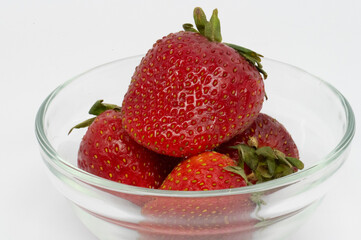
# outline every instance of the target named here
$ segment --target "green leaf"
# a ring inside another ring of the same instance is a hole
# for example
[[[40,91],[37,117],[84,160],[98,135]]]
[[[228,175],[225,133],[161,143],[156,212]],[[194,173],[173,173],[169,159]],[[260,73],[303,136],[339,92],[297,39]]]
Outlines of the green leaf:
[[[229,46],[239,52],[241,52],[246,55],[249,59],[253,59],[253,61],[261,62],[261,58],[259,58],[264,56],[262,55],[257,53],[247,48],[233,44],[227,43],[225,43]]]
[[[103,103],[103,100],[97,100],[92,106],[89,111],[88,113],[92,115],[98,116],[102,113],[108,110],[112,110],[119,111],[122,109],[118,105],[112,104]],[[78,124],[69,130],[68,135],[74,130],[72,129],[77,129],[84,128],[90,126],[95,119],[97,117],[93,117],[93,118],[88,119]]]
[[[263,178],[270,179],[272,176],[269,171],[268,168],[267,164],[262,162],[262,163],[259,164],[256,171],[258,171],[261,175]]]
[[[287,160],[285,154],[282,152],[276,149],[274,149],[274,152],[279,160],[280,160],[284,163],[288,165],[289,168],[292,168],[292,164]]]
[[[268,146],[263,146],[265,147],[258,148],[256,151],[257,155],[261,156],[265,158],[271,158],[275,159],[276,157],[276,156],[272,148]]]
[[[103,103],[103,100],[97,100],[90,109],[88,113],[96,116],[100,116],[99,115],[107,110],[111,110],[111,109],[115,110],[119,110],[122,109],[118,106],[114,104],[111,104]]]
[[[197,7],[196,7],[193,12],[193,16],[194,20],[197,30],[193,27],[193,25],[188,23],[184,24],[183,25],[183,29],[186,31],[194,32],[198,32],[209,40],[213,42],[222,42],[221,29],[220,25],[220,21],[218,17],[218,10],[214,9],[211,17],[209,21],[208,21],[204,12],[201,8]]]
[[[268,158],[267,160],[267,164],[270,175],[273,176],[275,172],[276,166],[276,162],[274,158]]]
[[[263,69],[263,67],[261,63],[261,57],[263,57],[263,55],[257,53],[247,48],[242,47],[234,44],[228,43],[223,43],[230,47],[234,49],[249,62],[256,67],[257,70],[262,74],[263,74],[264,79],[266,79],[268,75],[267,74]]]
[[[239,166],[227,166],[223,168],[228,171],[236,174],[239,175],[246,181],[247,185],[249,184],[247,176],[243,168]]]
[[[183,28],[185,31],[194,32],[198,33],[198,31],[194,28],[192,24],[188,23],[184,24],[183,23]]]
[[[229,148],[237,149],[239,155],[239,159],[238,166],[242,169],[244,169],[244,163],[252,170],[252,173],[247,176],[249,181],[251,181],[250,175],[253,177],[252,181],[256,179],[258,184],[259,183],[282,177],[291,174],[295,172],[295,168],[302,169],[304,168],[304,164],[298,159],[292,157],[288,157],[282,152],[276,149],[274,149],[268,146],[265,146],[257,148],[258,144],[257,138],[251,137],[247,142],[247,144],[238,144],[234,146],[229,146]]]
[[[73,129],[77,129],[84,128],[90,126],[95,119],[97,117],[93,117],[93,118],[88,119],[78,124],[69,130],[71,131],[68,132],[68,136],[72,131]]]
[[[293,173],[293,169],[288,166],[289,165],[283,164],[281,164],[276,167],[275,176],[275,178],[279,178],[289,175]]]
[[[246,145],[241,144],[240,146],[239,144],[240,153],[242,154],[240,154],[244,162],[253,170],[254,170],[257,168],[259,160],[258,159],[258,155],[257,157],[256,150],[252,147],[250,147]]]
[[[204,35],[205,27],[208,21],[207,20],[206,16],[204,12],[200,7],[196,7],[193,12],[193,16],[195,23],[196,26],[198,30],[201,35]]]
[[[303,162],[296,158],[290,157],[286,157],[286,161],[287,160],[294,166],[298,169],[300,169],[300,170],[304,168],[304,166]]]
[[[259,171],[255,171],[254,173],[257,179],[257,184],[260,183],[261,183],[265,181],[263,177]]]

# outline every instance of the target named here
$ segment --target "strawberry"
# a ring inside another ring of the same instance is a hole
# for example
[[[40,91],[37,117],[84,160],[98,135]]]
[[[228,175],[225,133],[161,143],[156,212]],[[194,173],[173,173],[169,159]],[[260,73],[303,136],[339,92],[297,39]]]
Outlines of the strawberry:
[[[296,145],[290,134],[284,126],[275,119],[265,114],[260,113],[254,122],[243,132],[237,135],[229,141],[219,146],[215,151],[225,154],[236,161],[245,161],[244,170],[247,175],[252,173],[252,171],[257,175],[257,179],[252,180],[264,181],[287,175],[293,172],[303,168],[303,163],[298,160],[299,156],[299,153]],[[259,170],[265,170],[262,162],[262,158],[267,164],[268,157],[264,157],[265,154],[271,154],[273,159],[282,159],[283,164],[278,164],[279,169],[276,176],[273,170],[271,176],[269,176],[269,171],[263,171],[263,177]],[[259,156],[253,159],[248,158],[250,150],[252,152],[256,151],[262,155],[260,160]],[[242,160],[242,157],[247,158]]]
[[[144,57],[136,68],[128,90],[123,100],[122,106],[123,124],[126,131],[138,143],[156,152],[176,157],[191,156],[214,148],[246,129],[254,120],[260,112],[265,95],[263,79],[260,73],[266,78],[266,74],[262,68],[260,55],[248,49],[231,44],[221,42],[220,27],[217,9],[214,10],[209,22],[201,8],[195,8],[194,14],[197,30],[190,24],[183,25],[185,31],[170,34],[157,41]]]
[[[218,197],[201,198],[164,198],[160,197],[150,202],[146,203],[142,210],[142,212],[146,219],[143,223],[145,229],[150,229],[149,232],[143,232],[144,239],[172,239],[176,240],[185,239],[239,239],[240,233],[246,240],[249,235],[254,224],[255,220],[250,218],[251,212],[255,209],[255,204],[245,195],[237,196],[222,197],[221,201]],[[246,181],[242,176],[223,169],[228,166],[236,166],[236,162],[225,155],[215,152],[205,152],[184,160],[177,165],[163,182],[160,189],[167,190],[200,191],[223,189],[246,186]]]
[[[254,231],[256,230],[259,219],[254,218],[264,202],[258,194],[243,194],[230,196],[198,198],[175,198],[159,197],[145,204],[142,210],[145,220],[142,224],[146,230],[142,232],[143,239],[171,239],[176,240],[195,239],[222,239],[233,240],[237,239],[250,240]],[[205,152],[184,160],[177,165],[163,182],[159,189],[190,191],[226,189],[245,186],[253,183],[265,181],[287,175],[295,171],[296,167],[301,169],[304,165],[298,159],[287,156],[278,150],[275,150],[268,146],[259,146],[253,135],[262,136],[258,129],[270,125],[278,127],[267,133],[280,137],[284,130],[278,131],[281,125],[266,115],[260,114],[256,121],[244,133],[244,142],[237,142],[233,145],[229,145],[236,149],[230,149],[225,144],[219,149],[225,148],[225,152],[232,150],[238,150],[235,155],[238,156],[234,160],[223,154],[215,152]],[[253,181],[252,177],[246,176],[245,167],[249,165],[249,175],[253,175],[257,181]],[[282,142],[271,146],[284,146]],[[273,139],[273,135],[266,138]],[[279,138],[285,140],[290,138]],[[251,141],[247,141],[250,137]]]
[[[170,190],[196,191],[199,190],[214,190],[231,188],[247,186],[246,179],[240,175],[238,175],[224,169],[226,166],[235,166],[237,165],[235,161],[223,154],[215,152],[205,152],[189,158],[179,163],[166,178],[159,189]]]
[[[220,240],[234,240],[238,239],[247,240],[251,240],[253,231],[258,220],[252,217],[252,213],[255,208],[255,204],[249,199],[247,195],[232,195],[234,196],[212,197],[197,197],[189,198],[159,197],[145,204],[142,209],[142,213],[145,219],[141,224],[142,227],[140,239],[149,240],[155,239],[160,240]]]
[[[84,127],[90,125],[80,144],[78,155],[78,165],[81,169],[98,176],[117,182],[141,187],[152,188],[158,188],[167,175],[174,166],[175,162],[164,156],[155,153],[137,144],[127,133],[122,127],[121,113],[118,108],[113,105],[103,104],[101,100],[95,103],[90,112],[95,112],[96,118],[91,119],[83,124],[78,125],[74,128]]]

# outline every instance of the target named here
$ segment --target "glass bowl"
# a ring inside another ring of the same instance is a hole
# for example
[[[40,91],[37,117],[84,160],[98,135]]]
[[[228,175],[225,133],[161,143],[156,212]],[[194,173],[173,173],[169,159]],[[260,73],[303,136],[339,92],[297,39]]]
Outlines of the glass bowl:
[[[336,174],[347,158],[355,129],[354,114],[349,104],[339,91],[320,79],[298,68],[271,59],[263,59],[263,64],[269,75],[265,83],[266,91],[269,98],[264,104],[262,112],[270,115],[282,123],[290,132],[298,146],[301,160],[305,163],[305,169],[291,175],[275,180],[247,187],[203,192],[199,191],[190,192],[148,189],[113,182],[93,175],[77,168],[77,152],[82,137],[86,130],[77,130],[68,135],[69,129],[78,123],[89,118],[88,110],[96,100],[102,99],[106,102],[120,105],[134,70],[140,61],[141,55],[119,60],[96,67],[66,82],[53,91],[45,100],[39,109],[36,119],[36,133],[42,156],[48,170],[50,178],[59,191],[73,203],[74,208],[81,221],[100,239],[108,240],[133,239],[213,239],[270,240],[289,239],[289,237],[319,204],[334,181],[339,181]]]

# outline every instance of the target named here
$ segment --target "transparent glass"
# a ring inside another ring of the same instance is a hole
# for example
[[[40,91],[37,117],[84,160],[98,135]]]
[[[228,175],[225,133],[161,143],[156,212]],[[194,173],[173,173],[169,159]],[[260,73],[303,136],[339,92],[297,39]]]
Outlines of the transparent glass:
[[[71,135],[67,134],[71,127],[89,117],[87,113],[93,102],[99,99],[120,105],[136,65],[140,62],[141,56],[137,56],[112,62],[92,69],[66,82],[53,91],[45,100],[39,109],[36,119],[36,133],[43,159],[49,171],[50,178],[59,191],[73,203],[74,209],[81,220],[99,239],[109,240],[132,239],[212,239],[271,240],[287,239],[313,211],[321,201],[333,181],[338,181],[336,174],[346,159],[355,129],[354,115],[348,102],[335,88],[314,76],[300,69],[274,60],[264,59],[262,63],[270,76],[265,82],[268,99],[264,104],[262,111],[276,118],[288,128],[299,148],[300,156],[306,167],[304,170],[280,179],[252,186],[242,188],[202,192],[188,192],[147,189],[121,184],[97,177],[76,167],[78,146],[86,129],[73,131]]]

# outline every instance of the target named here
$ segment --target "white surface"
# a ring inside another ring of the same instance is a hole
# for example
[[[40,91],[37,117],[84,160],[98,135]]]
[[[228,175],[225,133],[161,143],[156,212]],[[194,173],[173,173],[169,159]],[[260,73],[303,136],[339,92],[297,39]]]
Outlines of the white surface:
[[[233,39],[243,39],[242,43],[237,43],[255,50],[270,58],[277,59],[300,67],[326,80],[336,87],[347,97],[354,109],[357,119],[361,120],[360,97],[361,82],[359,70],[361,65],[361,1],[353,0],[316,1],[312,0],[300,1],[250,1],[197,1],[196,5],[191,1],[84,1],[28,1],[24,0],[12,1],[2,0],[0,4],[0,129],[0,185],[1,189],[0,202],[0,238],[6,240],[18,240],[22,239],[37,240],[96,240],[76,218],[68,202],[52,187],[45,173],[45,168],[40,157],[34,133],[34,121],[36,112],[43,99],[57,86],[69,78],[94,66],[120,58],[143,53],[152,45],[155,40],[168,33],[180,30],[183,23],[192,21],[192,9],[196,6],[202,6],[208,15],[214,7],[218,7],[222,25],[223,39],[231,43]],[[356,239],[361,235],[360,220],[361,211],[360,144],[360,137],[356,134],[349,160],[344,166],[343,176],[326,198],[313,217],[296,233],[288,238],[292,240],[320,240]]]

